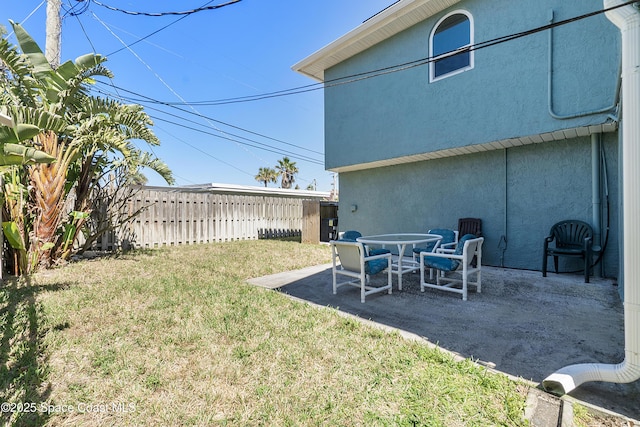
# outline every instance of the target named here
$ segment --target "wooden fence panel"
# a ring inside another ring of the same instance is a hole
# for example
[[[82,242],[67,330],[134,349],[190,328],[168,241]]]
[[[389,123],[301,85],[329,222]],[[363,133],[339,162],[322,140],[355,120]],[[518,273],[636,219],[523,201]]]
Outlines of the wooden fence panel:
[[[154,247],[187,244],[193,244],[287,236],[300,236],[303,228],[303,203],[309,199],[281,196],[241,194],[224,194],[204,192],[146,189],[142,189],[130,200],[130,213],[146,206],[142,213],[131,221],[126,229],[102,238],[97,244],[99,250],[110,250],[123,244],[126,237],[126,244],[135,247]]]

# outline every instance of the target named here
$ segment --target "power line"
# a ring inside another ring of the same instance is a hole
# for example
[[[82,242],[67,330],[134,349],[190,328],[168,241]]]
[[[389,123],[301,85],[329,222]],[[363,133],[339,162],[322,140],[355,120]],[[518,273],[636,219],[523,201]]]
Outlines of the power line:
[[[324,165],[324,162],[312,159],[308,157],[282,151],[269,146],[254,145],[246,142],[238,141],[227,136],[222,136],[210,131],[195,128],[195,127],[186,126],[182,124],[155,116],[149,116],[156,120],[164,122],[197,132],[205,134],[219,138],[228,140],[236,143],[245,145],[249,147],[254,148],[281,155],[287,155],[298,159],[299,160],[320,165]],[[253,141],[258,144],[260,144],[259,142]]]
[[[81,0],[77,0],[75,5],[72,5],[70,1],[69,7],[63,6],[65,12],[62,18],[64,19],[67,15],[76,17],[83,14],[88,10],[90,3],[89,1]]]
[[[183,97],[178,94],[158,73],[153,70],[151,66],[147,63],[132,49],[129,46],[128,49],[148,70],[152,72],[159,81],[172,93],[182,102],[186,103]],[[124,45],[124,42],[101,20],[100,20],[94,12],[93,16],[117,39]],[[199,114],[192,105],[190,109]],[[241,144],[236,141],[228,139],[235,142],[240,146]],[[223,133],[223,130],[217,129],[219,132]],[[215,125],[211,124],[211,126],[215,128]],[[250,151],[244,149],[248,152]]]
[[[120,12],[126,14],[140,16],[159,17],[163,16],[180,15],[189,15],[200,12],[204,11],[213,10],[219,9],[230,5],[238,3],[243,0],[231,0],[225,3],[217,5],[207,6],[203,6],[198,8],[185,11],[175,12],[149,12],[129,11],[104,4],[97,0],[89,0],[98,6],[104,7],[110,10]]]
[[[182,128],[191,130],[234,142],[240,144],[281,155],[286,155],[304,161],[320,165],[324,165],[323,161],[301,154],[285,150],[245,137],[227,132],[223,132],[223,136],[208,130],[199,129],[156,116],[149,116],[156,120],[161,121],[182,127]],[[181,116],[164,111],[153,107],[146,106],[144,108],[156,111],[205,128],[209,129],[207,126],[195,121],[187,119]],[[240,128],[234,126],[217,120],[206,117],[196,112],[196,116],[221,123],[244,131],[250,133],[274,140],[273,138]],[[98,92],[108,96],[113,96],[105,91],[98,90]],[[308,151],[314,151],[296,145],[295,147]],[[177,110],[190,114],[194,114],[186,110],[179,109]],[[230,137],[238,138],[247,142],[246,143]],[[119,96],[123,101],[128,99],[125,97]]]
[[[170,105],[141,94],[110,84],[99,81],[96,82],[112,87],[117,90],[135,95],[142,98],[136,98],[126,97],[119,95],[122,99],[128,100],[130,102],[163,105],[173,108],[179,111],[212,121],[231,128],[235,129],[276,142],[290,146],[301,150],[320,155],[324,155],[324,153],[291,143],[256,132],[204,115],[203,114],[182,109],[175,105]],[[105,91],[101,93],[108,95]],[[151,107],[147,106],[147,108],[154,109]],[[166,111],[165,114],[169,114]]]
[[[240,136],[233,135],[237,137],[253,143],[242,142],[228,136],[229,134],[217,128],[210,122],[210,126],[214,128],[220,133],[226,136],[222,136],[208,131],[192,128],[179,123],[156,117],[152,117],[158,120],[163,121],[199,132],[208,134],[218,138],[225,139],[233,142],[240,147],[242,147],[248,152],[251,152],[244,147],[250,147],[282,155],[284,150],[275,148],[266,144]],[[175,95],[184,103],[187,102],[179,95],[156,73],[152,70],[150,66],[146,63],[133,51],[129,45],[125,47],[141,62],[151,71],[153,71],[157,78]],[[319,165],[324,166],[324,162],[300,154],[284,152],[294,158]],[[190,106],[192,113],[206,120],[220,122],[216,120],[211,120],[202,114],[195,110],[194,106]],[[113,36],[120,40],[106,24],[93,13],[94,18],[109,30]],[[193,148],[204,153],[204,151],[190,144],[189,145]],[[246,174],[247,172],[241,170],[234,166],[230,165],[235,168]],[[222,162],[221,160],[214,157],[207,153],[211,157]],[[183,112],[189,112],[179,108],[177,109]],[[118,89],[112,83],[113,89]],[[165,115],[169,113],[162,111]],[[242,131],[251,132],[244,129]],[[233,125],[225,124],[229,126]]]
[[[184,140],[168,132],[164,128],[163,131],[176,140],[179,141],[195,150],[200,152],[207,156],[236,170],[244,174],[249,176],[253,176],[252,174],[243,170],[232,164],[214,156],[211,154]]]
[[[184,19],[191,15],[184,15],[168,24],[163,26],[158,29],[128,45],[126,45],[121,48],[114,51],[106,56],[111,56],[124,50],[129,49],[133,46],[160,32]],[[208,7],[208,5],[215,0],[211,0],[203,5],[201,8]]]

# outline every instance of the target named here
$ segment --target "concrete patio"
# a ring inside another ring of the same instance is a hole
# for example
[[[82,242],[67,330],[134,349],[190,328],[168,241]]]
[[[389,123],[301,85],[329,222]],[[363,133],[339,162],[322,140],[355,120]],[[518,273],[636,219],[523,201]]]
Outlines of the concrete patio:
[[[468,301],[464,301],[456,294],[430,289],[421,294],[419,287],[419,273],[406,274],[403,278],[403,291],[397,291],[395,275],[392,296],[385,293],[368,296],[365,304],[360,303],[359,289],[347,286],[338,289],[338,295],[332,295],[331,265],[322,265],[298,271],[289,272],[250,280],[252,284],[278,290],[297,298],[324,307],[332,307],[349,314],[423,338],[447,350],[509,375],[538,383],[557,370],[568,365],[580,363],[616,364],[624,360],[624,340],[623,307],[619,297],[617,283],[608,279],[592,278],[591,283],[584,283],[583,276],[551,273],[544,279],[540,272],[483,267],[482,293],[470,292]],[[634,420],[640,420],[640,381],[628,384],[617,384],[597,382],[584,384],[569,394],[575,399]],[[386,276],[380,275],[373,280],[385,280]]]

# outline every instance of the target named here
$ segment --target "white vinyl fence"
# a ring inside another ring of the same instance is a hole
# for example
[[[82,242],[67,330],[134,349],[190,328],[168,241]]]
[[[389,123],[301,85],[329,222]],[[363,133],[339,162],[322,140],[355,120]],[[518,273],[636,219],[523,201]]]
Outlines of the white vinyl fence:
[[[178,189],[140,189],[130,202],[130,212],[146,207],[130,224],[128,228],[117,233],[107,233],[97,245],[98,250],[112,250],[118,247],[152,248],[162,246],[204,243],[276,237],[299,236],[303,225],[303,200],[309,200],[302,197],[290,197],[264,194],[240,194],[218,193],[207,191],[182,191]]]

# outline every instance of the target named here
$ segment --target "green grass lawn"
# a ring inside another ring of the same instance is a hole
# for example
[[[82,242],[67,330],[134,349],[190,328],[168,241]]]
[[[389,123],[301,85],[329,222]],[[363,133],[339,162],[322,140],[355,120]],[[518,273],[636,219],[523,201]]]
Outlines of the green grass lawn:
[[[245,284],[246,279],[331,261],[328,246],[261,240],[165,248],[76,263],[17,282],[7,281],[0,290],[0,320],[3,332],[0,348],[0,401],[10,403],[3,408],[2,421],[12,425],[87,425],[176,426],[180,425],[349,426],[524,426],[525,386],[465,361],[460,363],[444,352],[371,327],[327,309],[319,309],[291,299],[282,294]]]

